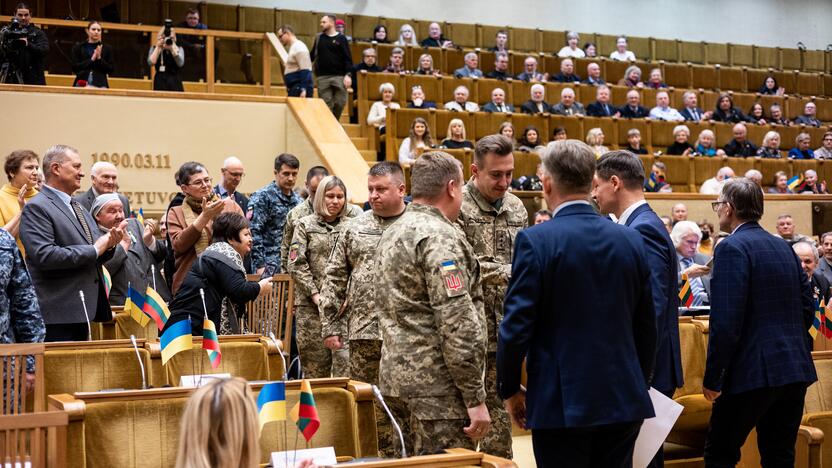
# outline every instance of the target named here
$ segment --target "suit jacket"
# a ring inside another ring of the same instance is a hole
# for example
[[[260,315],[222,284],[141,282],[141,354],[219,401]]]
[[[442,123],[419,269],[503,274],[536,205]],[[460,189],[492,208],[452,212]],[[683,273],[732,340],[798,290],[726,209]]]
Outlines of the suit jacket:
[[[507,111],[502,111],[498,110],[496,105],[492,102],[488,102],[481,107],[481,111],[493,113],[494,112],[515,112],[514,106],[510,104],[506,103],[504,105],[507,109]]]
[[[654,375],[652,386],[666,395],[683,386],[683,377],[681,364],[678,319],[678,290],[676,278],[677,263],[677,255],[671,239],[658,215],[645,203],[634,210],[627,220],[626,225],[638,231],[644,242],[649,266],[652,295],[656,319],[658,340]]]
[[[738,227],[734,233],[718,244],[715,253],[707,360],[703,383],[704,387],[727,394],[741,393],[760,388],[780,386],[800,382],[810,383],[817,379],[811,355],[811,340],[807,331],[813,322],[815,306],[811,286],[798,258],[786,242],[768,233],[756,222],[749,222]]]
[[[85,192],[72,198],[76,201],[89,212],[90,212],[96,197],[92,187]],[[131,212],[128,198],[119,192],[118,196],[122,203],[124,211],[125,218],[129,218],[131,216]],[[95,223],[91,226],[94,227]]]
[[[521,109],[522,112],[528,114],[536,114],[540,113],[537,108],[537,105],[531,99],[522,104]],[[551,106],[545,101],[541,103],[543,108],[543,113],[547,113],[551,112]]]
[[[678,110],[679,112],[686,121],[694,121],[694,117],[690,109],[686,107],[684,107]],[[695,108],[699,115],[699,121],[703,120],[703,115],[704,111],[700,108],[697,107]]]
[[[551,107],[551,113],[559,115],[585,115],[585,110],[582,104],[576,101],[571,106],[572,113],[568,114],[565,106],[561,103],[556,104]]]
[[[571,83],[580,82],[581,80],[580,76],[574,74],[567,76],[562,73],[559,73],[551,77],[549,81],[553,82],[566,83]]]
[[[234,192],[233,197],[234,200],[244,213],[247,213],[248,209],[249,198],[247,197],[241,192],[238,190]],[[217,195],[224,196],[221,190],[220,184],[214,186],[213,190]],[[227,192],[225,194],[227,197]]]
[[[603,104],[597,101],[596,101],[586,106],[586,115],[594,117],[603,117],[612,116],[620,110],[615,106],[610,103],[607,103],[607,106],[609,113],[605,112],[604,109]]]
[[[622,118],[645,118],[649,116],[649,110],[644,107],[639,105],[634,112],[627,103],[618,109]]]
[[[108,321],[112,319],[112,314],[105,290],[101,267],[104,262],[110,259],[113,253],[112,249],[99,257],[94,246],[89,243],[78,219],[51,188],[45,188],[30,200],[23,209],[20,227],[20,236],[27,253],[27,264],[46,325],[85,323],[87,319],[78,293],[83,290],[90,321]],[[93,217],[84,210],[84,217],[94,240],[101,236]]]
[[[582,427],[640,420],[654,415],[653,408],[647,392],[656,353],[656,320],[651,293],[650,274],[642,239],[635,231],[602,218],[587,204],[566,206],[550,221],[519,232],[516,238],[511,278],[504,303],[505,316],[500,326],[497,356],[497,392],[504,400],[519,391],[522,361],[525,357],[528,377],[526,400],[527,427],[533,429]],[[604,275],[605,271],[617,271],[617,280],[611,283]]]
[[[154,282],[152,276],[153,270],[151,266],[156,265],[165,258],[166,253],[164,241],[155,240],[155,251],[151,251],[144,243],[142,236],[144,229],[136,219],[129,219],[127,227],[128,235],[132,235],[133,242],[130,248],[126,251],[119,245],[114,249],[113,257],[104,264],[111,276],[111,287],[109,301],[112,305],[124,305],[128,284],[135,290],[144,294],[148,285],[153,286]],[[156,276],[155,289],[164,300],[168,302],[172,299],[170,291],[160,271],[157,267],[155,271]]]
[[[708,296],[709,302],[710,304],[711,290],[711,274],[700,276],[705,292]],[[681,273],[682,269],[681,265],[682,257],[676,252],[677,278],[677,293],[683,282]],[[701,265],[706,265],[711,257],[698,252],[694,255],[693,260],[694,264]]]
[[[831,285],[832,283],[832,265],[827,261],[825,257],[821,256],[817,267],[815,271],[815,275],[820,275],[824,277]]]

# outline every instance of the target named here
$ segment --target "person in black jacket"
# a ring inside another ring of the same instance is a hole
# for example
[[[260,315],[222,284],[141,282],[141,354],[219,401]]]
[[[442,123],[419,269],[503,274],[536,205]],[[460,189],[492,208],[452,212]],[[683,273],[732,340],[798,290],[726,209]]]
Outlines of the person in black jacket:
[[[241,214],[228,212],[221,214],[214,219],[212,243],[198,258],[193,264],[180,288],[176,293],[170,305],[171,314],[162,333],[175,323],[190,319],[193,335],[201,337],[204,318],[212,320],[219,334],[239,333],[239,316],[235,311],[237,305],[253,300],[262,292],[267,292],[271,287],[271,276],[257,282],[247,281],[242,259],[251,251],[252,239],[247,220]],[[204,310],[200,290],[204,291]]]
[[[148,65],[156,69],[153,84],[153,90],[174,91],[184,91],[181,74],[181,70],[184,66],[185,62],[185,49],[178,46],[177,42],[176,33],[171,28],[170,37],[165,37],[163,28],[162,27],[157,35],[157,41],[150,49],[148,56]]]
[[[620,117],[625,118],[646,118],[650,115],[648,109],[640,105],[640,94],[638,90],[632,89],[627,94],[627,104],[619,108]]]
[[[734,106],[732,98],[729,94],[721,94],[718,99],[715,111],[713,113],[712,120],[720,122],[732,123],[749,122],[755,123],[755,121],[746,116],[743,112]]]
[[[72,50],[72,70],[77,75],[73,83],[73,87],[84,87],[109,88],[108,75],[114,71],[114,63],[112,47],[108,44],[102,44],[102,27],[98,21],[90,21],[85,31],[88,38],[85,43],[76,43]]]
[[[11,52],[4,55],[0,52],[0,66],[4,67],[8,64],[10,72],[6,82],[33,85],[46,85],[43,61],[49,51],[49,42],[45,33],[30,23],[31,17],[31,9],[27,3],[21,2],[16,5],[13,21],[18,23],[3,28],[18,28],[27,31],[27,36],[14,40],[18,43],[10,47]]]
[[[350,74],[353,68],[353,64],[348,39],[337,31],[335,27],[336,16],[331,14],[322,15],[320,23],[322,32],[316,36],[310,55],[315,72],[319,97],[324,100],[336,119],[340,118],[347,101],[348,96],[346,88],[351,87],[352,81]]]

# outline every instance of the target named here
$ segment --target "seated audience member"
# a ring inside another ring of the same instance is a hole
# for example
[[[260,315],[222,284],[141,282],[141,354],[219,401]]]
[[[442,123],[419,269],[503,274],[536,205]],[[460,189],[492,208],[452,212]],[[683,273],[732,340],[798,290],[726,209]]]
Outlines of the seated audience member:
[[[97,196],[103,194],[116,192],[118,185],[118,172],[116,167],[110,162],[98,161],[92,165],[90,171],[91,187],[87,191],[73,197],[79,204],[89,211]],[[123,204],[125,217],[129,217],[131,212],[129,202],[126,196],[120,194],[119,196]]]
[[[825,133],[822,138],[822,146],[814,151],[815,157],[817,159],[832,159],[832,131]]]
[[[561,101],[553,106],[552,106],[550,111],[552,114],[569,116],[578,115],[585,115],[585,110],[582,104],[575,100],[575,93],[573,89],[566,87],[561,92]]]
[[[603,84],[596,87],[596,101],[588,105],[586,109],[587,116],[598,117],[619,117],[620,115],[618,109],[610,103],[610,88]]]
[[[563,127],[555,127],[553,131],[552,141],[563,141],[567,139],[567,133],[565,128]]]
[[[514,112],[514,108],[512,105],[505,102],[505,91],[500,88],[493,88],[491,95],[491,101],[482,106],[481,110],[485,112],[497,112],[510,113]]]
[[[758,148],[756,156],[760,158],[780,159],[781,155],[779,147],[781,138],[778,132],[770,131],[765,134],[762,143],[762,145]]]
[[[574,63],[572,59],[568,58],[563,58],[560,64],[560,72],[549,79],[551,81],[563,83],[578,83],[582,80],[578,75],[574,73]]]
[[[752,181],[756,184],[762,189],[762,180],[763,176],[761,172],[755,169],[749,169],[744,175],[744,177]]]
[[[167,214],[167,227],[174,255],[175,269],[170,291],[175,295],[195,260],[210,245],[214,219],[224,211],[243,215],[242,211],[233,199],[222,199],[213,192],[211,178],[206,168],[198,162],[187,162],[180,167],[175,177],[185,197],[181,205],[170,208]]]
[[[597,48],[596,44],[592,42],[589,42],[584,44],[583,48],[586,58],[596,58],[597,56]]]
[[[504,122],[499,126],[498,133],[508,138],[512,142],[515,149],[517,149],[518,144],[514,136],[515,132],[513,124],[510,122]]]
[[[627,134],[627,138],[628,144],[624,149],[638,155],[644,155],[648,154],[647,149],[641,146],[641,132],[637,129],[633,128],[628,130]]]
[[[353,40],[352,36],[348,35],[346,31],[346,24],[344,20],[339,18],[335,20],[335,29],[338,33],[343,35],[347,40],[347,41],[352,42]]]
[[[129,284],[135,290],[144,293],[150,284],[167,303],[171,300],[171,294],[161,272],[152,267],[164,260],[166,252],[164,242],[154,237],[156,221],[149,219],[142,226],[136,218],[129,218],[125,230],[125,235],[114,251],[112,258],[104,263],[111,277],[110,293],[108,297],[111,305],[124,305]],[[92,206],[91,213],[103,236],[111,229],[121,224],[125,219],[122,203],[117,193],[108,193],[97,196]]]
[[[722,191],[724,185],[727,180],[735,176],[734,171],[729,167],[726,166],[719,169],[715,177],[705,180],[700,188],[699,193],[713,195],[719,195]]]
[[[826,181],[819,182],[817,172],[811,169],[809,169],[804,172],[804,182],[802,186],[798,186],[794,191],[797,193],[814,194],[828,194]]]
[[[748,122],[749,118],[742,113],[743,112],[734,106],[732,97],[728,94],[721,94],[718,99],[716,108],[712,115],[712,120],[719,122],[732,123]]]
[[[661,216],[660,219],[664,225],[668,233],[672,232],[672,227],[673,227],[671,218],[667,216]]]
[[[536,173],[528,176],[522,176],[518,179],[512,180],[512,188],[516,190],[533,191],[540,191],[544,188],[542,182],[543,172],[542,163],[538,163],[536,167]]]
[[[830,299],[830,283],[818,268],[820,257],[818,250],[814,242],[810,240],[797,242],[791,245],[800,262],[802,267],[808,278],[813,294],[813,298],[816,303],[824,302],[828,304]]]
[[[388,44],[389,42],[388,34],[386,26],[382,25],[378,25],[374,28],[372,37],[370,41],[380,44]]]
[[[412,26],[408,24],[403,24],[400,28],[398,40],[394,42],[394,45],[402,47],[407,46],[418,46],[419,44],[416,38],[415,30]]]
[[[467,87],[460,85],[454,90],[454,101],[449,102],[444,105],[444,109],[446,110],[462,112],[476,112],[480,111],[478,103],[468,101],[469,91]]]
[[[509,76],[508,69],[509,63],[508,54],[504,52],[498,52],[495,56],[494,69],[485,75],[486,78],[495,79],[503,81],[513,77]]]
[[[519,80],[527,82],[544,82],[548,80],[548,74],[539,73],[537,69],[538,65],[538,61],[535,57],[529,56],[524,61],[524,71],[515,77]]]
[[[683,285],[685,277],[690,281],[691,291],[694,298],[692,306],[700,306],[709,304],[710,286],[710,274],[711,268],[706,265],[710,258],[698,252],[698,248],[703,236],[701,229],[695,222],[686,220],[678,222],[674,225],[670,235],[676,250],[678,264],[677,279],[679,287]]]
[[[414,85],[411,90],[411,99],[408,104],[408,108],[425,109],[433,108],[437,108],[436,102],[431,101],[427,101],[423,88],[418,85]]]
[[[521,112],[528,114],[551,113],[551,106],[545,102],[545,88],[542,84],[536,83],[531,86],[530,91],[531,99],[525,102],[521,107]]]
[[[737,123],[733,128],[733,138],[724,148],[726,156],[743,157],[756,156],[757,151],[757,147],[752,143],[747,140],[747,129],[744,123]]]
[[[447,138],[441,142],[440,146],[449,149],[459,149],[468,148],[473,149],[474,147],[473,143],[467,139],[464,123],[461,119],[454,118],[450,120],[446,133]]]
[[[508,32],[504,30],[498,30],[495,35],[495,45],[487,49],[490,52],[495,52],[508,53],[509,50],[507,45],[508,41]]]
[[[432,55],[427,53],[423,53],[419,58],[418,65],[416,69],[413,73],[417,75],[437,76],[441,76],[441,72],[437,69],[434,68],[434,63]]]
[[[645,87],[655,89],[667,88],[667,85],[663,81],[661,70],[658,68],[653,68],[650,72],[648,81],[644,83]]]
[[[774,235],[783,239],[791,245],[793,245],[798,242],[805,242],[814,243],[811,237],[796,233],[793,218],[790,214],[780,214],[777,219],[776,229],[777,233]]]
[[[689,128],[685,125],[678,125],[673,128],[674,143],[666,149],[666,155],[672,155],[691,156],[695,149],[689,142],[690,132]]]
[[[632,66],[628,67],[625,71],[623,78],[621,78],[617,84],[621,86],[644,88],[644,84],[641,80],[642,73],[641,69],[637,66]]]
[[[536,127],[530,125],[525,128],[523,134],[518,140],[518,150],[522,152],[534,152],[538,147],[543,146],[543,142],[540,141],[539,132]]]
[[[388,109],[400,109],[399,103],[393,101],[395,91],[395,87],[390,82],[385,82],[380,85],[379,90],[381,97],[381,101],[377,101],[372,104],[367,117],[367,123],[372,126],[378,128],[381,134],[385,134],[386,116]]]
[[[17,242],[19,251],[25,256],[25,251],[19,237],[20,222],[23,208],[28,201],[37,194],[39,158],[37,154],[30,150],[15,150],[5,158],[4,169],[9,182],[0,188],[0,227],[14,237]]]
[[[696,142],[695,149],[696,155],[701,156],[711,157],[715,156],[726,157],[726,154],[724,150],[715,147],[715,136],[712,130],[708,129],[701,130]]]
[[[713,246],[714,225],[706,220],[701,220],[698,225],[702,233],[702,237],[697,251],[701,254],[709,257],[713,255],[714,244]]]
[[[779,171],[774,174],[773,180],[773,186],[768,189],[766,193],[773,194],[793,194],[792,190],[788,187],[788,178],[787,174],[783,171]]]
[[[204,315],[215,324],[217,335],[240,334],[239,319],[245,311],[237,304],[244,304],[257,298],[261,291],[269,291],[271,287],[271,277],[266,277],[256,282],[247,280],[243,259],[251,251],[252,239],[248,221],[243,215],[236,213],[222,213],[215,219],[211,243],[189,269],[183,283],[175,295],[169,306],[171,314],[163,331],[175,323],[186,320],[190,321],[193,335],[202,336]]]
[[[587,65],[587,78],[582,83],[594,86],[605,85],[606,83],[601,76],[601,68],[597,63],[593,62]]]
[[[767,122],[764,114],[764,110],[762,104],[756,101],[749,110],[748,116],[749,122],[755,123],[759,125],[766,125]]]
[[[616,44],[616,50],[610,54],[610,58],[617,61],[624,61],[633,62],[637,60],[633,52],[627,49],[628,45],[625,37],[623,35],[617,39]]]
[[[770,75],[765,78],[763,83],[760,87],[757,92],[763,95],[774,95],[781,96],[785,94],[785,88],[778,85],[776,79]]]
[[[815,159],[814,151],[810,148],[811,138],[808,133],[799,133],[795,140],[796,147],[791,149],[788,154],[788,159]]]
[[[538,211],[534,213],[534,226],[551,220],[552,216],[550,211],[543,209]]]
[[[626,96],[627,100],[627,104],[621,106],[618,110],[621,118],[645,118],[649,117],[649,111],[644,107],[640,105],[640,92],[634,89],[629,91]]]
[[[674,225],[680,221],[684,221],[688,219],[688,209],[684,203],[678,203],[673,206],[671,210],[671,214],[672,224]]]
[[[675,109],[670,106],[670,101],[669,94],[665,91],[660,91],[656,93],[656,107],[650,110],[649,116],[651,119],[669,121],[683,121],[684,117]]]
[[[73,87],[109,88],[108,75],[113,72],[115,63],[111,45],[102,43],[102,27],[98,21],[90,21],[85,31],[87,35],[87,41],[82,43],[76,43],[71,51],[72,63],[72,71],[76,76],[73,82]]]
[[[171,29],[171,34],[170,38],[164,37],[164,28],[161,28],[157,34],[156,41],[154,45],[149,50],[147,62],[150,67],[154,67],[156,71],[153,82],[153,90],[172,91],[184,91],[181,75],[181,70],[185,63],[185,48],[177,46],[175,30]],[[170,40],[170,45],[165,41]]]
[[[399,148],[399,162],[404,166],[409,166],[424,152],[434,147],[434,145],[427,122],[424,118],[416,117],[411,125],[409,136],[402,141]]]
[[[362,51],[362,61],[354,66],[351,75],[352,75],[351,86],[353,90],[354,96],[358,96],[358,76],[362,71],[366,71],[369,73],[378,73],[384,71],[382,68],[377,65],[377,51],[373,48],[367,48]],[[302,44],[302,41],[295,41],[298,42]],[[309,95],[308,91],[305,95]]]
[[[770,115],[769,124],[788,126],[791,126],[791,121],[785,117],[782,111],[782,107],[778,104],[771,104],[770,111]]]
[[[579,46],[579,36],[577,32],[571,31],[567,33],[567,45],[562,48],[556,55],[561,58],[565,58],[569,57],[574,58],[585,58],[585,53]]]
[[[704,120],[710,120],[712,116],[712,111],[704,112],[701,108],[697,107],[697,100],[698,102],[697,94],[693,91],[686,91],[683,95],[684,108],[679,110],[680,115],[687,121],[691,121],[698,122]]]
[[[651,167],[651,174],[645,181],[643,191],[651,193],[668,193],[672,192],[672,188],[666,180],[667,169],[665,164],[660,161],[655,161]]]
[[[464,66],[454,71],[454,76],[457,78],[483,78],[483,72],[478,67],[478,62],[479,58],[476,52],[470,52],[464,55]]]
[[[609,151],[608,147],[603,146],[604,140],[604,134],[601,128],[592,128],[587,133],[585,142],[593,149],[597,157],[601,156]]]
[[[388,66],[383,70],[388,73],[408,73],[404,66],[404,50],[400,47],[396,47],[392,49]]]
[[[435,22],[429,25],[428,37],[422,40],[419,44],[423,47],[453,48],[454,46],[453,42],[442,35],[441,26]]]
[[[794,121],[795,124],[800,125],[804,125],[814,127],[821,127],[821,122],[816,117],[816,104],[813,102],[807,102],[804,107],[804,111],[803,115],[797,117]]]

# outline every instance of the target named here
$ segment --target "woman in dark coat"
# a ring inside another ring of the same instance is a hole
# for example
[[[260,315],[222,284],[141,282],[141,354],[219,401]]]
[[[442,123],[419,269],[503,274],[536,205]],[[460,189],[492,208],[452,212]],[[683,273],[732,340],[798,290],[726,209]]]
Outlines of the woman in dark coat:
[[[114,71],[114,61],[112,47],[108,44],[102,44],[102,26],[96,21],[90,21],[85,31],[88,38],[86,42],[75,44],[71,52],[72,62],[72,70],[77,75],[73,83],[73,87],[84,87],[109,88],[108,75]]]

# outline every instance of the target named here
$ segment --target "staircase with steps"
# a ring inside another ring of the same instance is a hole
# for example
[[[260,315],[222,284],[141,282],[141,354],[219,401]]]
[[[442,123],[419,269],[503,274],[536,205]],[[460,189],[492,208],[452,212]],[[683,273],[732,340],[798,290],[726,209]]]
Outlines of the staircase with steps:
[[[342,116],[342,125],[347,134],[350,138],[355,146],[369,164],[374,164],[377,160],[376,150],[370,149],[369,138],[361,136],[361,126],[358,124],[351,124],[343,121],[345,120]]]

